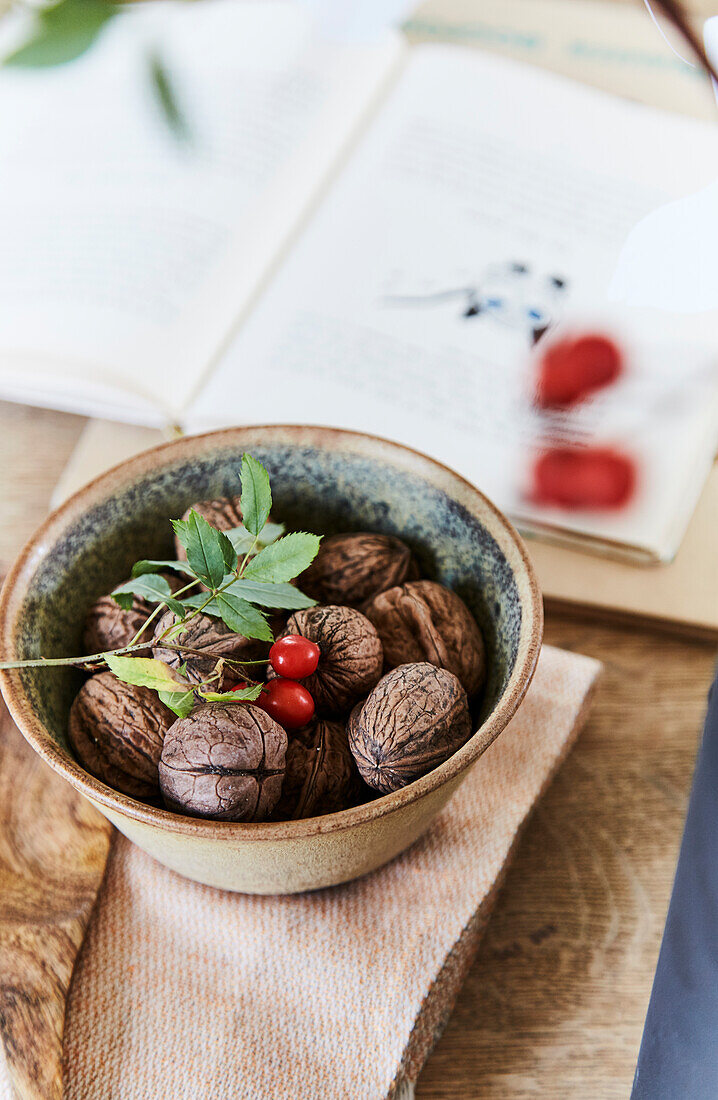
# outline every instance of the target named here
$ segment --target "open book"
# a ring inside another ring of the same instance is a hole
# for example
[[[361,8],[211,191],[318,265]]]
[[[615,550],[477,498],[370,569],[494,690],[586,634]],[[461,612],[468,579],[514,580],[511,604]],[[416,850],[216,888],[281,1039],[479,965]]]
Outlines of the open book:
[[[611,279],[627,233],[645,213],[718,177],[718,142],[710,126],[622,101],[505,59],[438,45],[406,50],[397,36],[369,46],[320,43],[300,6],[208,0],[200,5],[148,4],[117,17],[90,52],[74,63],[50,70],[0,70],[0,397],[134,422],[197,431],[233,423],[306,422],[371,431],[415,446],[463,472],[524,527],[654,561],[674,554],[712,460],[716,440],[718,331],[706,316],[687,319],[609,301]],[[536,454],[567,442],[627,453],[636,468],[631,499],[613,510],[570,509],[537,501],[530,479]],[[622,347],[626,368],[616,384],[569,413],[538,412],[531,388],[543,346],[584,330],[605,332]],[[147,85],[146,54],[160,49],[189,135],[181,142],[168,129]]]

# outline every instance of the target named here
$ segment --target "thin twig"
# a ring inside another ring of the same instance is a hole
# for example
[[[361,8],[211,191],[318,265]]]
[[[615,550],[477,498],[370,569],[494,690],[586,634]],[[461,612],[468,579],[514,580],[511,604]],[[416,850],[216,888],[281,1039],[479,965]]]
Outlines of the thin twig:
[[[159,639],[151,643],[142,643],[129,645],[116,650],[106,651],[113,656],[120,656],[146,649],[167,648],[182,654],[201,657],[223,659],[227,664],[236,665],[241,668],[246,665],[267,664],[266,659],[249,660],[228,657],[223,654],[214,652],[210,649],[199,649],[165,641],[161,643]],[[51,667],[76,667],[84,669],[91,669],[95,666],[101,666],[105,658],[104,652],[81,657],[57,658],[40,658],[8,662],[0,662],[0,670],[16,670],[28,668]]]
[[[167,604],[159,603],[145,621],[131,640],[130,645],[134,645],[163,608],[167,608]],[[196,578],[178,590],[173,594],[173,598],[177,598],[200,582]]]
[[[685,10],[679,0],[645,0],[649,8],[652,1],[665,17],[679,32],[688,44],[698,60],[705,73],[718,82],[718,72],[706,52],[703,42],[692,26]]]

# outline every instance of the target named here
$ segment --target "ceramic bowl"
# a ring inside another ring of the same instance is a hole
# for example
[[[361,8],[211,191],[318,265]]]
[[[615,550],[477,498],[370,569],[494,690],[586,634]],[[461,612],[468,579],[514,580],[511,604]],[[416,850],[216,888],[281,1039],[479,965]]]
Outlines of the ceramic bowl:
[[[425,831],[517,709],[529,685],[539,653],[543,624],[541,596],[525,549],[512,525],[486,497],[451,470],[407,448],[371,436],[323,428],[272,426],[234,429],[180,440],[149,450],[94,480],[53,513],[22,552],[7,579],[0,603],[0,648],[6,660],[81,653],[82,620],[87,607],[127,576],[135,559],[173,557],[169,517],[180,516],[193,501],[237,493],[241,454],[248,450],[269,469],[274,497],[273,514],[289,525],[326,534],[354,529],[397,534],[413,548],[424,574],[448,585],[462,596],[478,620],[487,643],[490,670],[485,693],[474,715],[475,734],[449,761],[403,789],[352,809],[312,819],[272,823],[230,823],[185,817],[140,803],[114,790],[84,771],[71,755],[66,736],[68,710],[80,681],[75,670],[54,669],[1,672],[0,680],[9,709],[31,747],[125,835],[164,865],[196,881],[235,891],[264,894],[291,893],[345,882],[379,867],[409,846]]]

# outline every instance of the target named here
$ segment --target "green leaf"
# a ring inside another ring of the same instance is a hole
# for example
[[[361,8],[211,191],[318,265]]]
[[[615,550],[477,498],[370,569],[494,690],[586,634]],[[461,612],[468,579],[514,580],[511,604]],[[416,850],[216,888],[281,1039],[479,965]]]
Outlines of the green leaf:
[[[256,542],[257,550],[272,543],[284,534],[285,525],[280,523],[266,523],[257,539],[242,525],[229,529],[226,533],[238,554],[243,556],[251,551]]]
[[[58,65],[74,60],[84,54],[95,41],[107,22],[117,13],[117,6],[104,0],[60,0],[60,2],[36,12],[32,31],[28,40],[14,52],[4,59],[3,64],[19,67],[42,67]]]
[[[161,603],[171,608],[179,618],[184,618],[186,611],[184,606],[180,601],[173,598],[168,582],[164,577],[154,574],[144,574],[132,579],[113,591],[112,598],[125,610],[132,606],[133,597],[137,596],[152,603]]]
[[[293,610],[315,606],[316,602],[290,584],[260,582],[242,579],[234,582],[203,607],[203,613],[224,619],[220,606],[220,601],[225,597],[234,599],[239,598],[242,603],[254,604],[260,607]],[[196,609],[205,604],[208,598],[208,592],[200,592],[187,597],[182,601],[186,608]]]
[[[260,551],[248,564],[244,573],[244,578],[276,583],[289,581],[303,572],[313,561],[319,549],[320,537],[306,532],[298,532],[287,535]]]
[[[258,536],[268,519],[272,503],[272,497],[268,473],[262,464],[256,460],[250,455],[245,453],[242,458],[241,475],[241,499],[240,504],[244,527],[254,536]]]
[[[185,608],[189,608],[196,609],[202,606],[209,599],[210,601],[204,611],[209,614],[218,614],[210,609],[214,600],[210,598],[210,593],[206,590],[186,596],[182,598],[182,602]]]
[[[229,586],[223,591],[227,594],[238,597],[260,607],[293,610],[308,608],[316,605],[316,601],[311,598],[289,583],[277,583],[248,580],[243,577],[229,584],[230,577],[225,577],[225,583]],[[182,602],[186,608],[199,608],[208,600],[208,593],[204,591],[183,597]],[[216,601],[213,599],[203,610],[210,615],[219,615],[216,605]]]
[[[181,695],[172,692],[162,691],[158,691],[158,696],[163,703],[176,714],[178,718],[184,718],[188,716],[194,708],[196,702],[193,691],[190,690]]]
[[[168,570],[181,573],[189,577],[195,578],[195,574],[186,561],[172,560],[148,560],[144,559],[135,563],[132,569],[131,575],[133,578],[149,574],[159,573]]]
[[[176,642],[184,632],[186,628],[183,619],[176,617],[174,624],[170,625],[166,630],[162,632],[162,641],[167,642]]]
[[[177,535],[187,554],[187,561],[197,577],[213,589],[220,587],[226,572],[237,569],[237,554],[226,534],[211,526],[204,518],[192,509],[187,520],[173,520],[172,524]]]
[[[184,619],[186,615],[186,609],[183,602],[172,597],[170,597],[160,601],[174,612],[175,616],[180,620]]]
[[[199,693],[203,699],[209,702],[233,702],[252,701],[258,698],[264,686],[263,684],[256,684],[246,688],[223,693],[207,692],[200,691]]]
[[[171,596],[171,590],[165,577],[155,574],[142,574],[117,587],[111,594],[113,598],[129,594],[157,602],[161,602],[165,598]]]
[[[173,671],[161,661],[151,658],[116,656],[111,651],[102,655],[109,667],[118,679],[131,685],[147,687],[159,691],[175,694],[188,692],[188,685],[176,679]]]
[[[225,532],[220,532],[222,549],[225,568],[226,572],[231,574],[236,572],[238,565],[238,556],[231,541],[227,536]]]
[[[149,71],[155,96],[169,127],[177,138],[184,141],[188,139],[190,135],[189,129],[186,119],[179,106],[172,80],[159,54],[152,52],[149,58]]]
[[[263,614],[245,600],[230,594],[228,590],[218,594],[206,610],[207,613],[219,616],[232,631],[248,638],[261,640],[269,642],[273,641],[273,634]]]
[[[276,583],[257,581],[242,577],[231,584],[225,594],[237,595],[248,602],[262,607],[292,610],[309,608],[316,605],[316,601],[306,595],[289,583]]]

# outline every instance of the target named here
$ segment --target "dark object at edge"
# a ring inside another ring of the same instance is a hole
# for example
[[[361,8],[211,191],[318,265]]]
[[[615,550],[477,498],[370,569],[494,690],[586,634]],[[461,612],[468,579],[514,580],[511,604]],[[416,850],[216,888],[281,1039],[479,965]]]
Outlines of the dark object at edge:
[[[707,55],[699,35],[694,31],[689,18],[680,0],[649,0],[679,32],[688,44],[699,62],[705,73],[718,83],[718,74],[713,64]]]
[[[679,859],[641,1045],[631,1100],[714,1100],[718,1095],[718,956],[716,948],[718,936],[718,677],[711,687],[702,743],[698,754]]]

